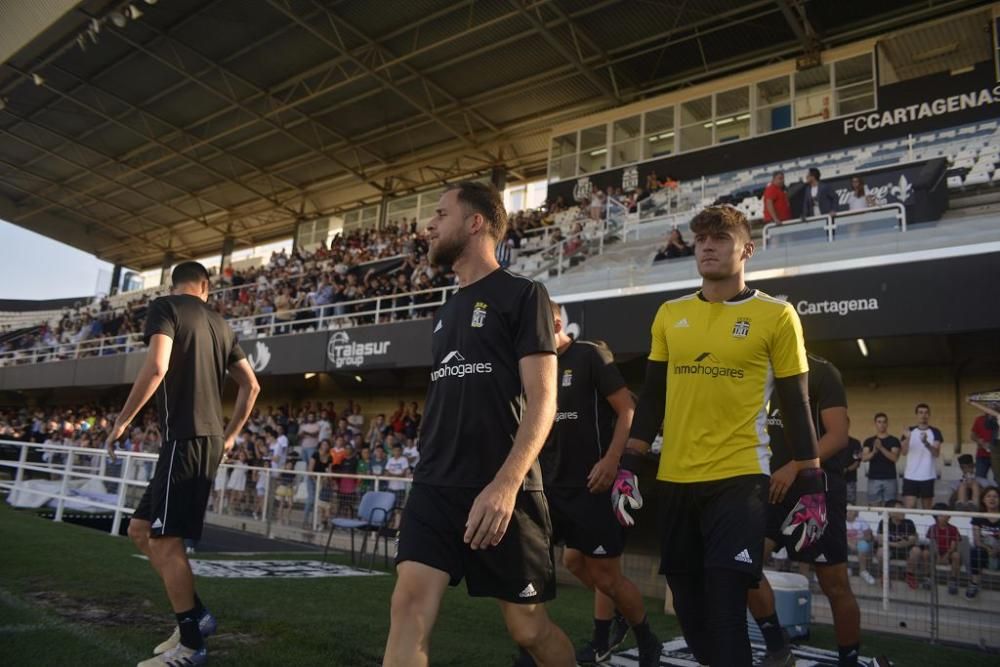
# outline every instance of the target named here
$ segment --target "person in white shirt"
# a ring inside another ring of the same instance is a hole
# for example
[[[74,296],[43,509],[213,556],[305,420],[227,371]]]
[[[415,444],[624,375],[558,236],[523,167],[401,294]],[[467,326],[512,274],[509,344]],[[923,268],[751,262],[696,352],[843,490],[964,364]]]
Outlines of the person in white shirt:
[[[287,455],[287,451],[288,443],[287,438],[282,435],[283,440],[278,437],[275,431],[269,429],[267,433],[268,446],[271,456],[271,468],[276,470],[283,468]]]
[[[924,403],[916,405],[917,424],[906,431],[901,438],[901,454],[907,457],[902,490],[903,501],[906,508],[915,508],[918,497],[922,508],[931,510],[934,500],[934,484],[937,474],[935,461],[940,455],[943,438],[940,430],[929,425],[930,407]]]
[[[393,448],[391,457],[386,461],[385,468],[385,475],[395,478],[393,481],[389,481],[387,485],[387,489],[395,494],[397,499],[397,506],[402,506],[408,485],[404,482],[399,480],[408,476],[410,465],[406,457],[403,455],[401,446],[397,444]]]
[[[359,433],[363,432],[364,421],[364,417],[362,413],[362,409],[360,404],[354,404],[352,413],[346,418],[349,425],[355,432]]]
[[[306,461],[310,459],[318,446],[319,440],[320,426],[316,419],[315,413],[309,412],[304,421],[299,427],[298,434],[299,443],[301,450],[301,458]]]
[[[851,191],[847,198],[848,210],[853,211],[863,210],[869,208],[874,207],[876,204],[874,196],[868,192],[866,187],[862,178],[858,176],[854,176],[851,180]]]
[[[857,511],[849,510],[846,514],[847,542],[849,553],[857,555],[858,559],[860,576],[868,585],[873,585],[877,582],[869,570],[869,566],[874,539],[869,523],[859,517]]]
[[[418,448],[415,441],[408,439],[407,444],[402,450],[403,456],[408,460],[411,469],[415,468],[419,460],[420,456]]]
[[[333,430],[332,425],[329,419],[329,414],[325,409],[320,413],[320,417],[318,421],[319,429],[318,435],[317,437],[319,441],[332,439]]]

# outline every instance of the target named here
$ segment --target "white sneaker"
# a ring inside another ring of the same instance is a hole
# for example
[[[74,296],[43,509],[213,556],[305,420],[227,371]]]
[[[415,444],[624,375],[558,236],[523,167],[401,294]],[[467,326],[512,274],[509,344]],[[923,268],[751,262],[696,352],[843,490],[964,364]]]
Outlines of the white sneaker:
[[[866,570],[861,572],[860,577],[869,585],[876,585],[876,579]]]
[[[179,644],[173,648],[161,654],[154,657],[138,663],[137,667],[188,667],[207,663],[207,650],[204,648],[197,650],[191,649]]]
[[[217,620],[210,612],[206,612],[199,621],[199,629],[202,637],[206,638],[212,636],[217,630]],[[181,637],[179,627],[175,626],[172,635],[166,640],[154,648],[154,655],[159,655],[169,651],[180,645]]]

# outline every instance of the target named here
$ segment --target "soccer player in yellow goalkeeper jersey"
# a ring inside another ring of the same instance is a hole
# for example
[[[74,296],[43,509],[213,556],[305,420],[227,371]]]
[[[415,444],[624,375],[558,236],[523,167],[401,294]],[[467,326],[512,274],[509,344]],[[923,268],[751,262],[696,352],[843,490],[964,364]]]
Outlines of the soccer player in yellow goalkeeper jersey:
[[[782,500],[792,482],[805,491],[781,527],[791,549],[810,549],[821,535],[826,523],[825,483],[817,454],[816,437],[810,417],[807,386],[808,364],[798,315],[790,305],[745,286],[744,265],[754,252],[749,223],[736,208],[715,205],[700,212],[691,223],[702,286],[699,292],[663,303],[654,317],[646,377],[612,496],[619,522],[632,524],[629,511],[642,507],[635,474],[639,461],[662,424],[663,444],[657,477],[662,494],[661,571],[666,577],[685,639],[700,664],[750,667],[751,654],[746,624],[746,594],[762,574],[766,503]],[[769,479],[769,442],[767,432],[767,405],[772,389],[781,399],[786,433],[796,465]]]

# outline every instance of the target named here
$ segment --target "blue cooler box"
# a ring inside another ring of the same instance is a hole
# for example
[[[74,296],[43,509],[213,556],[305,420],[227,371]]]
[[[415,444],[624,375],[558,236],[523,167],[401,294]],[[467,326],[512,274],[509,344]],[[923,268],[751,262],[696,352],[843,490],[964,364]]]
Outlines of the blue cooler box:
[[[776,613],[781,624],[793,639],[808,637],[811,614],[811,600],[812,596],[807,578],[801,574],[769,571],[765,570],[765,574],[774,592]],[[760,635],[759,629],[751,616],[749,620],[751,635]]]

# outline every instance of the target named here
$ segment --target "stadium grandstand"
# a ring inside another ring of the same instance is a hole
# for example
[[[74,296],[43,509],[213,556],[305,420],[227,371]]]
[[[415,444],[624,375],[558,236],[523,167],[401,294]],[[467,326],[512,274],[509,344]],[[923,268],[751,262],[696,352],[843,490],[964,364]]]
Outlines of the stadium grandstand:
[[[179,264],[197,260],[210,271],[207,305],[231,326],[262,393],[213,482],[202,544],[188,544],[200,594],[224,612],[211,660],[220,664],[382,665],[395,572],[391,558],[421,453],[421,427],[436,361],[432,354],[437,312],[460,290],[453,267],[435,265],[431,246],[442,195],[459,182],[485,183],[500,192],[510,220],[494,259],[511,273],[542,283],[559,307],[563,329],[576,339],[605,342],[632,393],[643,391],[653,318],[662,303],[693,292],[702,284],[690,222],[706,207],[732,206],[749,221],[755,250],[747,265],[747,284],[793,306],[809,350],[839,368],[850,408],[848,578],[861,613],[861,663],[875,665],[997,664],[1000,659],[1000,207],[1000,3],[979,1],[659,0],[252,0],[0,0],[0,219],[113,264],[111,279],[94,294],[69,283],[43,301],[19,299],[17,284],[32,278],[1,268],[0,323],[0,527],[0,631],[4,664],[125,664],[144,660],[168,624],[149,609],[164,606],[162,588],[123,536],[153,474],[165,435],[152,402],[132,422],[111,459],[104,444],[146,360],[148,325]],[[756,664],[839,665],[833,607],[810,566],[795,564],[783,548],[765,562],[781,621],[793,639],[793,662],[772,662],[757,624],[748,623]],[[699,664],[684,638],[659,563],[657,460],[670,452],[660,435],[638,471],[646,504],[630,532],[621,567],[642,593],[662,647],[660,666]],[[516,650],[493,607],[450,593],[434,634],[435,664],[509,665]],[[548,611],[575,643],[591,631],[593,596],[559,563],[559,595]],[[941,454],[923,461],[894,448],[919,428],[935,432]],[[376,491],[393,492],[381,521],[359,514]],[[932,490],[896,509],[915,473]],[[630,638],[605,664],[640,665]],[[222,408],[231,417],[240,395],[227,385]],[[17,253],[0,229],[0,254]],[[709,352],[697,364],[719,364]]]

